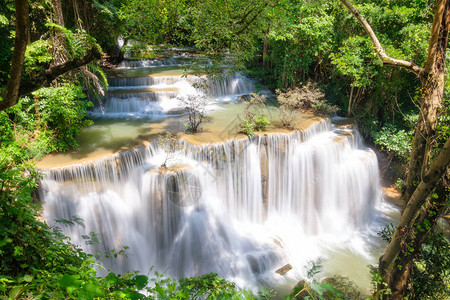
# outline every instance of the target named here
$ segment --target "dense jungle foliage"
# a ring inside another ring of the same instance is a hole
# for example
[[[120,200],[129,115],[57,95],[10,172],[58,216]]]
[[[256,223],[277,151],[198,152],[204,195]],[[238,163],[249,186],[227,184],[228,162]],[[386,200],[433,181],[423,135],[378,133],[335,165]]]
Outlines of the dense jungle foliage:
[[[203,66],[198,62],[198,70],[216,76],[221,69],[217,66],[224,63],[262,80],[270,88],[287,94],[312,82],[332,105],[339,107],[338,114],[355,118],[366,141],[374,143],[382,153],[399,184],[405,179],[414,131],[419,112],[418,100],[421,84],[418,77],[404,69],[385,66],[373,49],[372,42],[358,22],[338,0],[282,0],[278,1],[170,0],[29,0],[29,38],[21,81],[26,84],[32,82],[38,75],[54,66],[85,56],[94,46],[102,51],[103,59],[66,72],[50,85],[21,97],[18,104],[0,113],[0,299],[64,299],[140,299],[158,297],[162,299],[221,298],[264,298],[268,294],[257,295],[235,289],[235,285],[211,274],[175,282],[160,275],[152,279],[146,274],[109,274],[105,277],[97,277],[95,258],[83,252],[64,237],[57,228],[50,228],[40,219],[40,204],[36,199],[35,190],[41,175],[35,170],[33,160],[47,153],[77,148],[77,136],[82,128],[93,123],[87,117],[87,110],[107,86],[101,66],[117,64],[123,57],[123,52],[128,51],[145,56],[156,56],[158,47],[195,47],[196,51],[214,60],[218,64]],[[371,24],[388,55],[423,65],[426,61],[435,1],[427,0],[354,0],[353,3]],[[415,265],[409,286],[412,299],[445,299],[450,296],[449,273],[450,245],[447,238],[435,234],[422,247],[422,255]],[[16,5],[13,0],[4,0],[0,8],[0,92],[6,86],[14,49]],[[444,103],[440,109],[438,127],[433,152],[434,158],[450,135],[450,83],[447,76]],[[316,292],[311,292],[309,296],[320,300],[327,288],[317,284]],[[338,299],[346,297],[340,292],[326,295]],[[117,42],[119,37],[126,42],[122,50]],[[448,198],[448,186],[443,193],[435,196]]]

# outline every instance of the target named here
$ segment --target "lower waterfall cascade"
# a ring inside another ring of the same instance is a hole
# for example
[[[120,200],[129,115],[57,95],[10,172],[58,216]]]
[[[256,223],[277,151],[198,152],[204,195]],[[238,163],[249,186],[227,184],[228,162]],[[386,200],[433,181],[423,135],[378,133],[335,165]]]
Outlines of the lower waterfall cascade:
[[[43,202],[44,219],[51,225],[57,225],[58,219],[77,220],[74,225],[61,228],[74,244],[81,245],[85,251],[102,256],[111,249],[120,250],[127,246],[126,256],[104,257],[100,261],[113,272],[138,271],[146,275],[152,269],[174,278],[193,276],[214,272],[244,288],[273,287],[293,284],[306,277],[311,261],[331,259],[327,255],[337,249],[345,248],[376,263],[370,245],[380,243],[375,233],[383,226],[383,218],[377,158],[373,151],[363,146],[356,128],[335,128],[330,119],[311,125],[307,130],[259,135],[252,139],[237,139],[215,144],[193,145],[180,140],[183,150],[169,156],[155,139],[145,146],[114,154],[93,162],[47,170],[40,186],[40,196]],[[97,233],[100,243],[86,244],[83,237],[92,233]],[[294,267],[282,277],[274,271],[289,263]],[[160,168],[167,159],[167,169]]]

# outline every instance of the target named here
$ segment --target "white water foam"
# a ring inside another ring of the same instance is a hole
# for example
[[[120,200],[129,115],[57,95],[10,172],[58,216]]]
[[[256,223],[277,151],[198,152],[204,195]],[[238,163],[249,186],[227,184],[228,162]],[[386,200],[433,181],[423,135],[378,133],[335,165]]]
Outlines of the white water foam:
[[[187,154],[179,154],[168,161],[169,171],[161,172],[160,167],[167,156],[155,141],[146,147],[118,154],[94,163],[67,167],[48,171],[40,190],[44,205],[44,216],[51,225],[58,219],[70,219],[75,215],[84,220],[82,226],[77,225],[63,228],[63,232],[90,253],[99,253],[128,246],[128,258],[103,258],[102,262],[113,271],[120,272],[138,270],[146,275],[152,267],[170,276],[177,278],[215,272],[245,288],[293,286],[300,278],[305,278],[311,261],[329,257],[330,251],[344,247],[356,255],[374,260],[369,245],[379,243],[374,233],[381,223],[379,215],[381,195],[378,180],[377,158],[371,150],[363,147],[355,130],[344,134],[332,129],[329,120],[311,126],[308,130],[285,134],[271,134],[250,140],[233,140],[220,144],[197,146],[182,142]],[[92,232],[100,234],[101,244],[85,245],[82,236]],[[283,276],[276,274],[275,270],[289,262],[294,268]]]

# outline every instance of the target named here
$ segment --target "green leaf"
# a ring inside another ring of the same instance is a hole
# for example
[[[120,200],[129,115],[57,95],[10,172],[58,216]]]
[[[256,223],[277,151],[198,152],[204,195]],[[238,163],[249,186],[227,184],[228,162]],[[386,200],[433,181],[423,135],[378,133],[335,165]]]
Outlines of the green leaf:
[[[22,286],[15,286],[10,290],[9,294],[9,298],[15,299],[19,298],[18,297],[22,292],[24,287]]]
[[[126,294],[127,299],[134,300],[139,300],[147,298],[142,294],[135,291],[131,291],[127,293]]]
[[[78,275],[64,275],[58,282],[59,286],[69,288],[69,287],[76,288],[80,287],[82,282],[82,280],[79,280],[80,276]]]
[[[117,275],[111,272],[106,276],[106,278],[107,282],[111,284],[115,284],[118,282],[118,278]]]
[[[32,282],[33,278],[33,276],[29,275],[24,275],[20,280],[20,282]]]
[[[6,25],[8,24],[8,20],[4,15],[0,15],[0,25]]]
[[[89,299],[93,299],[95,297],[100,297],[104,296],[104,292],[100,289],[100,287],[94,284],[90,283],[86,283],[83,287],[83,289],[87,298]]]
[[[135,284],[137,289],[140,290],[146,287],[148,283],[148,277],[143,275],[137,275],[133,280],[134,284]]]

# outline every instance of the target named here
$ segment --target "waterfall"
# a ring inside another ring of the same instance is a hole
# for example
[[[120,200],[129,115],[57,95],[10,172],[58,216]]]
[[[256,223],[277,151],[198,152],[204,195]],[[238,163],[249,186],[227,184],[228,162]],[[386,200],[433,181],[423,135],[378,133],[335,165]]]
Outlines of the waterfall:
[[[184,106],[176,99],[190,95],[206,95],[211,99],[211,103],[223,100],[236,99],[241,95],[252,93],[256,90],[254,81],[240,74],[225,75],[213,80],[204,76],[194,76],[184,74],[180,67],[187,64],[192,63],[192,57],[180,55],[159,59],[124,60],[117,69],[109,71],[110,75],[108,82],[109,87],[105,95],[97,106],[92,109],[91,116],[98,118],[152,118],[156,116],[165,117],[182,114]]]
[[[109,81],[110,86],[108,93],[103,97],[102,105],[94,108],[90,114],[96,117],[141,117],[164,114],[167,115],[182,111],[182,105],[176,98],[192,94],[197,95],[201,95],[205,94],[212,98],[229,97],[236,97],[240,95],[252,93],[255,89],[255,85],[251,80],[241,75],[227,76],[220,80],[213,81],[202,77],[198,77],[190,76],[184,77],[180,76],[173,76],[139,77],[110,78]],[[193,87],[197,84],[204,87]]]
[[[381,196],[378,184],[378,168],[375,153],[362,145],[356,129],[345,130],[334,127],[329,119],[314,124],[306,130],[289,133],[260,135],[251,140],[231,140],[220,144],[194,145],[181,141],[184,151],[167,160],[167,171],[159,168],[168,157],[156,141],[142,147],[113,155],[94,162],[48,170],[40,186],[40,193],[44,203],[44,218],[52,225],[59,219],[71,219],[76,216],[82,219],[82,223],[62,228],[63,232],[88,252],[102,254],[112,249],[120,250],[127,245],[127,257],[112,258],[103,257],[102,261],[108,269],[118,272],[138,270],[146,275],[152,267],[159,271],[176,278],[214,272],[247,288],[280,281],[282,277],[274,271],[289,262],[295,268],[287,274],[296,278],[304,276],[307,262],[320,256],[322,237],[331,237],[342,244],[348,236],[365,230],[373,224]],[[100,244],[86,244],[82,237],[90,232],[99,233]]]

